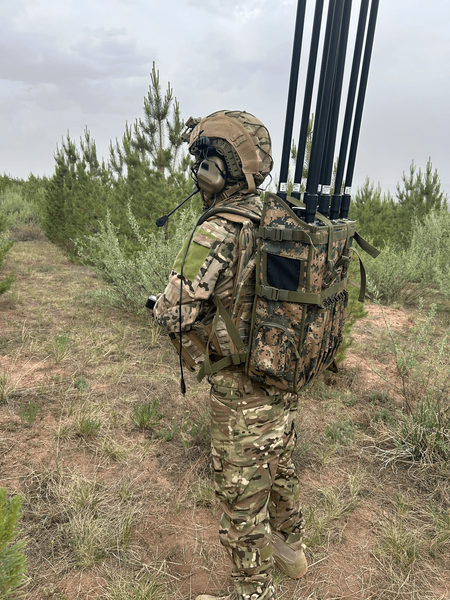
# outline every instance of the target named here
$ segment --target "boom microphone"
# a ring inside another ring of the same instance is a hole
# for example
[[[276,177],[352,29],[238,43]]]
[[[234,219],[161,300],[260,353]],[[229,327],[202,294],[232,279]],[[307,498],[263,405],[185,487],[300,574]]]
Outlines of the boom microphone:
[[[164,226],[170,216],[192,197],[200,191],[198,187],[193,192],[180,203],[171,211],[168,214],[161,217],[156,220],[156,224],[158,228]]]

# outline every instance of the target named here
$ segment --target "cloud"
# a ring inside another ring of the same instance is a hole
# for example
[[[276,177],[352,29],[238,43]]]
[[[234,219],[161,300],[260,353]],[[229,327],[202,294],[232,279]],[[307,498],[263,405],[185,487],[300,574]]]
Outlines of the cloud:
[[[241,108],[254,113],[269,127],[274,145],[274,157],[277,165],[281,151],[297,1],[290,0],[179,0],[175,3],[147,0],[3,0],[0,28],[0,172],[18,168],[17,173],[26,176],[30,170],[52,172],[55,145],[68,128],[75,137],[81,135],[85,125],[89,126],[101,154],[106,155],[109,140],[122,135],[126,123],[142,115],[142,100],[147,91],[153,60],[160,71],[163,91],[170,80],[184,117],[205,115],[222,108]],[[450,153],[446,142],[450,133],[446,116],[450,93],[450,85],[445,68],[450,59],[450,42],[447,29],[450,18],[450,4],[445,0],[381,2],[354,179],[357,185],[367,175],[383,184],[398,180],[413,158],[421,165],[431,155],[444,181],[450,181]],[[294,137],[298,135],[305,71],[314,5],[307,2],[305,34]],[[359,3],[354,1],[352,22],[356,23]]]
[[[59,39],[53,34],[44,34],[38,33],[28,34],[11,31],[5,25],[0,32],[0,77],[5,80],[18,81],[34,84],[48,83],[61,85],[69,81],[99,80],[127,75],[135,75],[140,72],[142,66],[148,63],[148,57],[139,53],[136,42],[121,31],[88,31],[67,50],[60,48]]]

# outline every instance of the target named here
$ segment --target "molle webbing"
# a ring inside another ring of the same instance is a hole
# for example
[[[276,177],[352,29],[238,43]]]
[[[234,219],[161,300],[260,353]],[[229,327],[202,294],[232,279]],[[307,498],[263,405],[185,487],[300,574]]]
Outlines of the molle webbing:
[[[325,308],[333,302],[326,302],[330,300],[342,291],[347,286],[348,280],[346,277],[339,282],[329,288],[324,289],[322,292],[318,293],[297,292],[256,284],[255,289],[256,294],[260,297],[275,301],[287,302],[291,302],[316,305],[320,307]]]

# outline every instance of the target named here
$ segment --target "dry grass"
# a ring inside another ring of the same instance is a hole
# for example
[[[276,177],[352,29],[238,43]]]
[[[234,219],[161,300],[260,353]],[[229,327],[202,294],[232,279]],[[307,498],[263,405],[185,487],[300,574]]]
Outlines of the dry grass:
[[[19,492],[24,498],[23,530],[28,539],[29,579],[27,599],[83,600],[105,598],[112,600],[188,600],[200,593],[226,592],[231,586],[230,564],[218,541],[219,506],[214,496],[208,433],[208,388],[188,374],[188,395],[180,395],[177,357],[148,315],[138,317],[96,304],[91,293],[103,285],[88,268],[69,262],[59,249],[40,238],[16,244],[7,257],[6,269],[13,269],[19,277],[12,290],[0,298],[0,483],[11,493]],[[296,425],[299,439],[293,458],[301,480],[310,569],[305,579],[296,583],[275,572],[279,599],[442,600],[450,598],[450,470],[444,462],[403,461],[382,453],[392,450],[386,440],[392,435],[405,404],[396,390],[400,384],[390,349],[391,336],[370,306],[368,317],[356,325],[355,343],[340,374],[326,373],[302,393]],[[415,315],[391,308],[389,315],[401,339],[407,340]],[[29,419],[26,407],[36,409]]]

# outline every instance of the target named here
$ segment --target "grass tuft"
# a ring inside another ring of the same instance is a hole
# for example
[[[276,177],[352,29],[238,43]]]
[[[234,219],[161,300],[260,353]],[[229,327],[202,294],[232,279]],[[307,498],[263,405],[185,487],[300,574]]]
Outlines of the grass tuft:
[[[20,404],[20,416],[21,422],[23,426],[31,426],[35,420],[37,415],[38,409],[38,404],[32,401],[29,401],[28,404]]]
[[[392,560],[403,569],[408,568],[411,564],[415,562],[420,555],[421,549],[421,543],[416,534],[406,528],[401,521],[387,521],[382,526],[380,540],[374,551],[375,555],[382,559]]]
[[[87,416],[80,415],[74,422],[74,428],[75,434],[79,437],[85,438],[92,437],[98,435],[101,425],[101,420],[98,418]]]
[[[168,596],[166,587],[164,584],[164,573],[159,569],[152,573],[144,570],[138,573],[127,572],[123,570],[119,570],[110,574],[107,578],[107,584],[103,588],[104,596],[105,600],[165,600]]]

